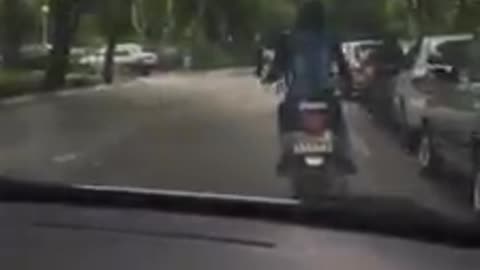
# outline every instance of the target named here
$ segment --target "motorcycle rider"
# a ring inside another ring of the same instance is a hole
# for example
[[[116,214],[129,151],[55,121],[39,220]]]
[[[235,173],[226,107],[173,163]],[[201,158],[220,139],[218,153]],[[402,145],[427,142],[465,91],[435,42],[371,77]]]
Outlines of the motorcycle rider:
[[[344,172],[352,174],[355,170],[352,158],[349,140],[339,97],[335,93],[337,89],[331,73],[333,63],[337,64],[340,75],[348,73],[347,64],[343,56],[342,50],[325,28],[324,9],[323,4],[317,1],[310,1],[303,4],[299,11],[296,24],[292,32],[286,32],[282,33],[275,49],[275,55],[274,66],[265,80],[271,82],[284,78],[288,87],[283,101],[278,108],[278,124],[280,134],[298,130],[300,122],[298,105],[304,100],[319,100],[328,102],[333,113],[334,130],[337,138],[336,151],[337,163]],[[286,160],[287,153],[283,152],[278,167],[279,173],[283,173],[287,167]]]

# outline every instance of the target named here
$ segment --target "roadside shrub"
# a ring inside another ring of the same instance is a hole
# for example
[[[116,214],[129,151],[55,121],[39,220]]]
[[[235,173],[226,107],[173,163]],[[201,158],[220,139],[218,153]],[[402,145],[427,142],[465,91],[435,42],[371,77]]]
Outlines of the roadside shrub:
[[[6,71],[2,70],[0,73],[0,97],[6,97],[20,95],[28,93],[40,91],[42,88],[44,73],[40,71]]]
[[[47,91],[43,88],[44,72],[42,71],[20,70],[0,70],[0,97],[7,97],[23,95],[28,93],[43,92]],[[67,76],[67,87],[87,87],[101,83],[99,76],[91,75],[83,73],[72,73]]]
[[[235,47],[226,45],[221,45],[209,43],[202,43],[194,45],[192,49],[193,65],[193,69],[211,69],[229,67],[238,66],[242,66],[251,65],[253,62],[253,55],[248,48],[243,47],[239,46]]]

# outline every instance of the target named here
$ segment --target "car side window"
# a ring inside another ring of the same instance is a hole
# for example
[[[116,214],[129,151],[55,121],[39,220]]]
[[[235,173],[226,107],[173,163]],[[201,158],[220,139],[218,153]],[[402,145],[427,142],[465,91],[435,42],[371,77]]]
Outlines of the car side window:
[[[127,50],[117,50],[115,53],[116,56],[129,56],[130,54],[131,53]]]
[[[418,40],[415,44],[406,54],[404,59],[405,59],[404,65],[403,65],[405,69],[411,69],[415,66],[418,55],[419,55],[422,44],[421,40]]]

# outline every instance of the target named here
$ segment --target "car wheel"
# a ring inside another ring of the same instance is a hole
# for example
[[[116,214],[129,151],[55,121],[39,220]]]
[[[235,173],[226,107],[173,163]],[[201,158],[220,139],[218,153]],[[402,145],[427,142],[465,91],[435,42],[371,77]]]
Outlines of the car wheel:
[[[428,129],[424,129],[421,134],[418,148],[417,153],[417,158],[423,172],[430,174],[438,174],[441,167],[440,164],[441,163],[434,145],[432,133]]]

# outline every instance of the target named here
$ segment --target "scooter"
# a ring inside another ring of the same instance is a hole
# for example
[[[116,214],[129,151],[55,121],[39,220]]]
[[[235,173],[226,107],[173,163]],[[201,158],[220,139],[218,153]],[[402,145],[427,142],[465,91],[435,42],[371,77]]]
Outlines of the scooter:
[[[332,102],[311,100],[298,103],[298,117],[299,125],[293,130],[281,133],[281,138],[283,155],[285,166],[285,175],[290,178],[296,197],[305,200],[319,199],[343,195],[345,184],[339,175],[337,169],[336,157],[337,143],[338,139],[336,135],[335,118],[336,109]]]

